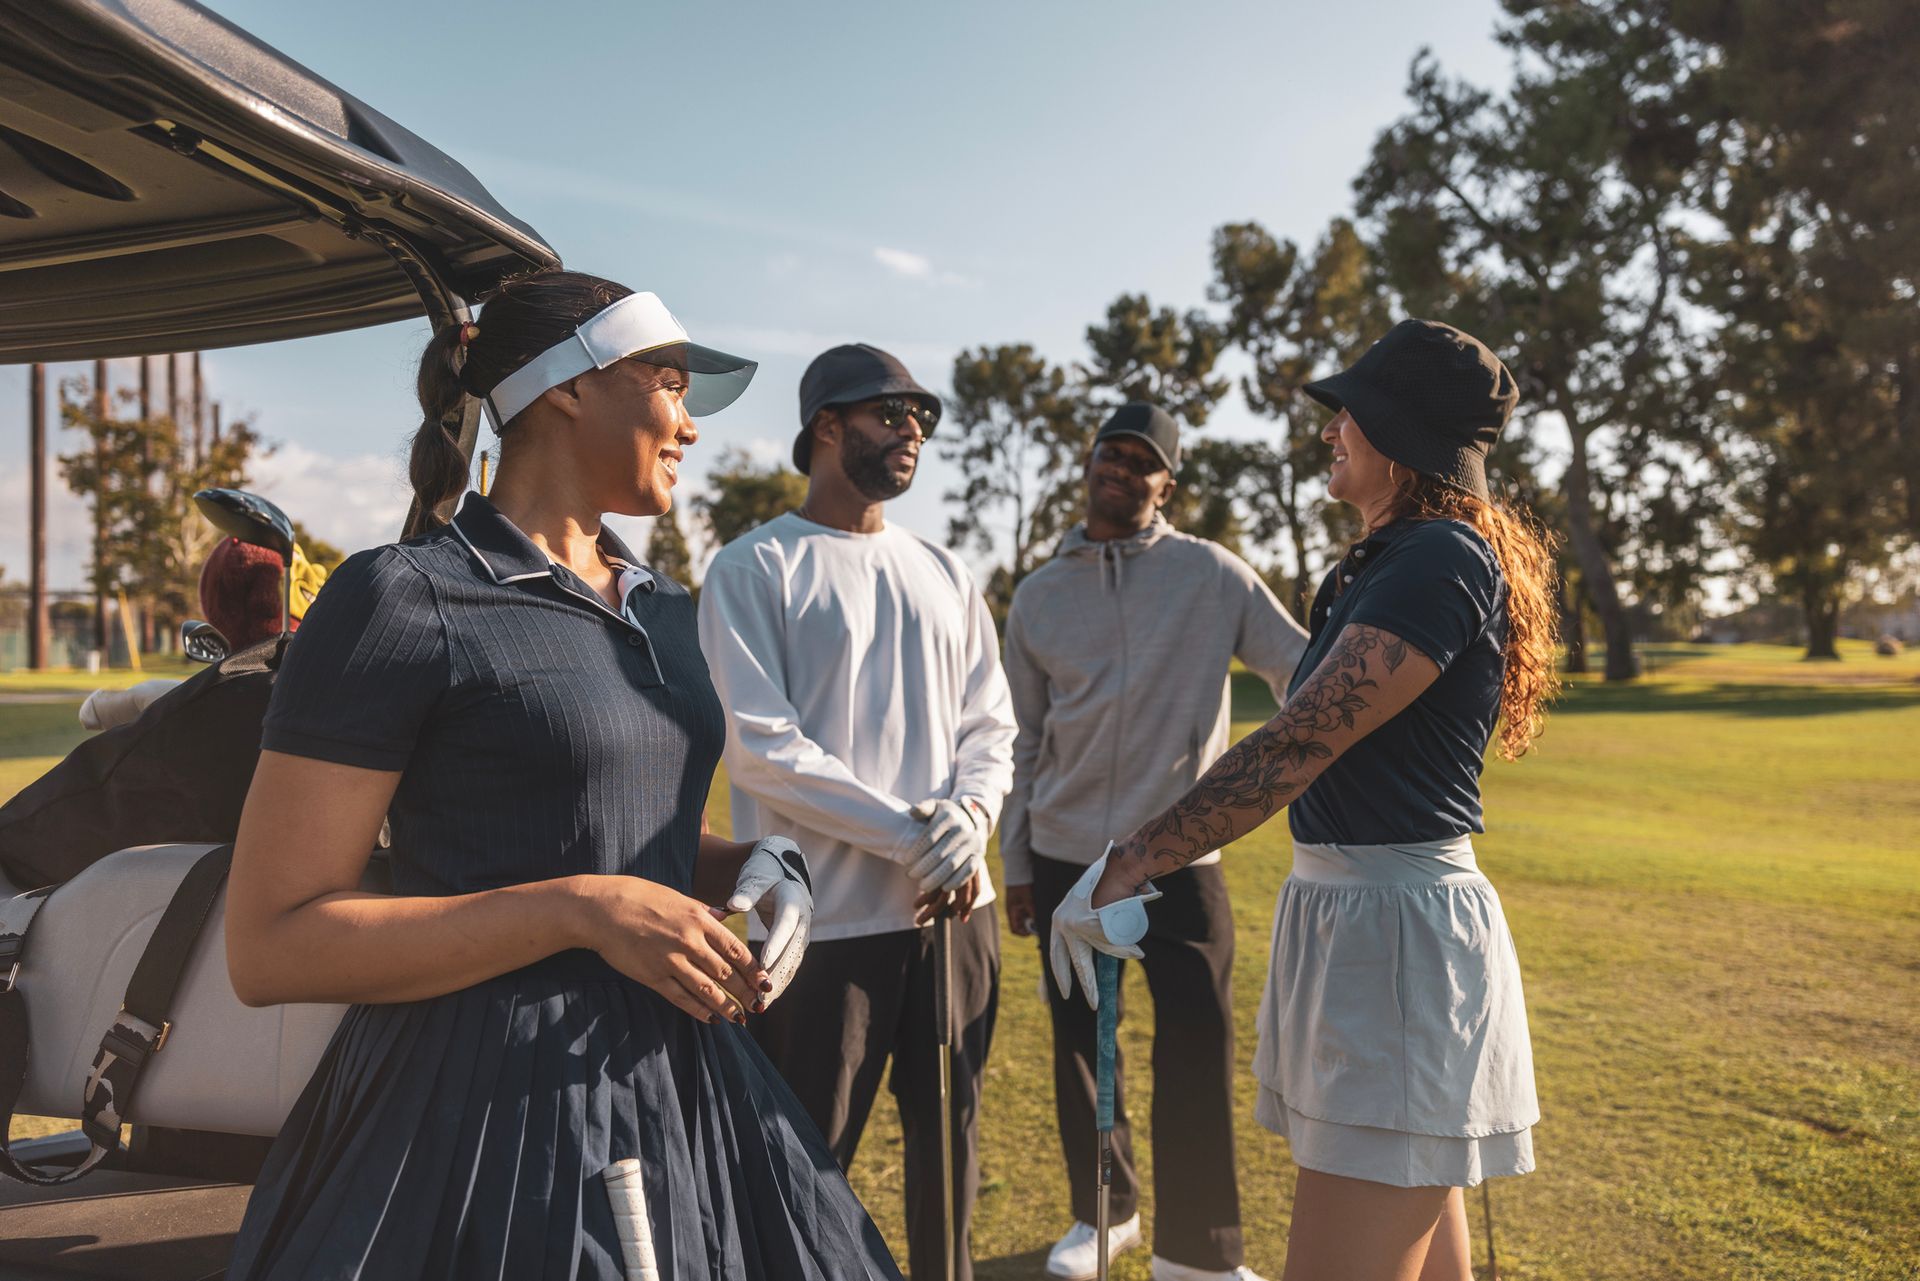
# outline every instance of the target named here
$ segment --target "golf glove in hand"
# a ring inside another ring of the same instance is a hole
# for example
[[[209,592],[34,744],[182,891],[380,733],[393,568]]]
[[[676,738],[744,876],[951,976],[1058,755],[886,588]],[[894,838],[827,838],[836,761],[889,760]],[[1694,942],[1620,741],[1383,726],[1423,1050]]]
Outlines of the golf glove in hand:
[[[1118,957],[1139,959],[1144,953],[1138,945],[1147,932],[1146,904],[1163,896],[1159,890],[1150,887],[1145,893],[1094,909],[1090,897],[1101,877],[1114,844],[1110,842],[1106,853],[1088,868],[1053,914],[1049,957],[1054,978],[1063,996],[1072,996],[1072,981],[1076,974],[1089,1005],[1097,1009],[1099,1001],[1093,954],[1095,949]]]
[[[809,941],[813,905],[810,873],[803,854],[796,844],[783,836],[768,836],[756,843],[744,864],[726,906],[730,912],[756,910],[769,931],[760,956],[773,987],[764,997],[767,1006],[780,996],[799,967]]]
[[[949,893],[959,888],[984,864],[987,840],[984,824],[976,823],[974,812],[961,802],[947,799],[932,799],[913,807],[913,815],[926,821],[926,826],[904,861],[908,875],[917,881],[922,892]]]

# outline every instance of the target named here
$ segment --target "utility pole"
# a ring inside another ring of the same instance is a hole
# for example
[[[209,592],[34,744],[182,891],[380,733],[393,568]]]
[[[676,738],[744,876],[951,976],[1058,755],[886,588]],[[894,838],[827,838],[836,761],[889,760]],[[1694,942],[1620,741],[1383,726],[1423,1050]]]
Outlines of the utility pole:
[[[103,664],[110,652],[105,590],[97,572],[103,558],[106,537],[104,493],[97,491],[95,495],[94,520],[94,647],[100,653]],[[108,363],[104,360],[96,360],[94,365],[93,406],[95,419],[103,426],[110,413],[110,399],[108,385]],[[105,483],[107,452],[104,431],[96,439],[96,463],[102,487]]]
[[[193,464],[196,469],[205,462],[204,416],[205,402],[201,357],[197,351],[190,356],[191,382],[192,452]]]
[[[46,574],[46,370],[42,363],[31,365],[29,421],[30,443],[30,596],[28,634],[28,666],[35,671],[47,667],[49,627]]]
[[[212,402],[210,406],[211,423],[210,432],[211,444],[216,447],[220,444],[222,437],[222,407],[220,402]]]

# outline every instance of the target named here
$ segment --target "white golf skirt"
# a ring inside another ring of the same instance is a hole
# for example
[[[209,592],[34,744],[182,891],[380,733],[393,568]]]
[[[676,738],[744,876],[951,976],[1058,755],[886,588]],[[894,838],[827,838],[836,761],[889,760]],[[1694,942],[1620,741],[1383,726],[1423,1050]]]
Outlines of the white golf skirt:
[[[1472,1186],[1488,1177],[1526,1173],[1533,1168],[1530,1129],[1539,1118],[1518,960],[1495,890],[1475,865],[1470,837],[1446,841],[1389,845],[1315,845],[1295,842],[1293,870],[1277,901],[1267,988],[1259,1010],[1255,1072],[1262,1086],[1255,1118],[1287,1139],[1302,1167],[1397,1186]]]

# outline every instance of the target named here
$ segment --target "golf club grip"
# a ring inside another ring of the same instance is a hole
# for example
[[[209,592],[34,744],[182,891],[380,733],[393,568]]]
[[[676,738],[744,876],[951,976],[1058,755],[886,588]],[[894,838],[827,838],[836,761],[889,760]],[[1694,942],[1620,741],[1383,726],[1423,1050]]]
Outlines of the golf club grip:
[[[1110,1131],[1114,1124],[1115,1071],[1117,1048],[1117,998],[1119,958],[1099,952],[1095,957],[1096,978],[1099,1002],[1097,1014],[1096,1069],[1097,1099],[1097,1130]]]
[[[951,952],[953,918],[949,913],[943,912],[936,918],[934,937],[934,959],[936,974],[934,989],[934,1015],[938,1031],[938,1044],[944,1046],[952,1045],[951,992],[952,969]]]

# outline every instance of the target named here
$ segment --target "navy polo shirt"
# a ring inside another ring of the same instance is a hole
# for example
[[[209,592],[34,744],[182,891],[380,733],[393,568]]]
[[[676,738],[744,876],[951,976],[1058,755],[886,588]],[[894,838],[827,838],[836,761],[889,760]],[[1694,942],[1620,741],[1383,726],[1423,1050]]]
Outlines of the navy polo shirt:
[[[573,874],[635,873],[686,892],[691,886],[704,802],[723,743],[726,724],[699,647],[693,604],[685,589],[660,575],[643,574],[618,614],[584,581],[554,562],[482,497],[469,492],[449,526],[412,540],[355,554],[330,576],[287,650],[262,730],[265,749],[401,774],[391,810],[395,890],[410,895],[456,894]],[[600,545],[611,559],[636,562],[618,538],[603,529]]]
[[[1310,642],[1290,685],[1289,694],[1320,664],[1345,626],[1368,625],[1400,637],[1436,663],[1442,674],[1411,705],[1354,744],[1289,806],[1290,829],[1298,841],[1320,844],[1386,844],[1439,840],[1484,830],[1478,781],[1499,711],[1507,622],[1505,581],[1491,549],[1472,527],[1452,520],[1402,520],[1379,529],[1354,546],[1322,582],[1310,615]]]

